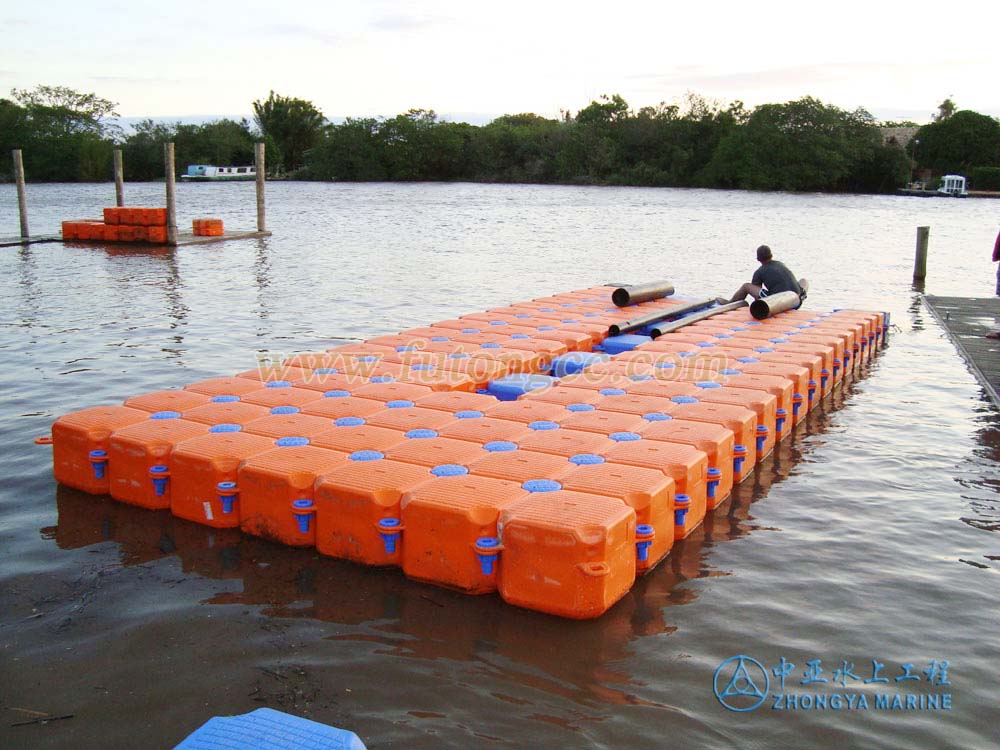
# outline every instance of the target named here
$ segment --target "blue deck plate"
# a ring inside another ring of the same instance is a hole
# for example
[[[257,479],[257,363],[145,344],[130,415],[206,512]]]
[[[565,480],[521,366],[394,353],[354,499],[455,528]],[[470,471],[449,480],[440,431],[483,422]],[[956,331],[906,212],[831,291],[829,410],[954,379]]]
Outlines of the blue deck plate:
[[[176,746],[175,750],[271,750],[366,750],[364,743],[352,732],[333,727],[267,708],[261,708],[247,714],[228,717],[214,717]]]

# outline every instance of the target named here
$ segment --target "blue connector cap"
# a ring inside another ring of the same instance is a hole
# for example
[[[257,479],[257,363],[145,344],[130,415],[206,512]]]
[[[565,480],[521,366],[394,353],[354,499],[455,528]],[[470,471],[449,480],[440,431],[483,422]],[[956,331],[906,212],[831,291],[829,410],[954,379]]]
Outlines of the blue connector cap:
[[[808,396],[810,403],[814,398],[815,392],[817,387],[817,383],[813,380],[808,380]]]
[[[105,475],[105,471],[108,461],[108,456],[107,451],[98,449],[90,451],[88,456],[92,466],[94,473],[96,479],[104,479]]]
[[[289,405],[283,405],[281,406],[274,407],[269,411],[273,415],[284,415],[297,414],[302,410],[298,407]]]
[[[597,454],[585,453],[577,454],[569,458],[570,462],[578,466],[593,465],[597,465],[605,463],[605,458]]]
[[[562,486],[558,481],[547,479],[533,479],[527,481],[522,484],[522,489],[528,492],[535,493],[552,492],[562,490]]]
[[[461,410],[454,413],[454,417],[457,419],[476,419],[485,417],[484,413],[479,410]]]
[[[722,472],[717,468],[709,468],[707,471],[707,497],[713,500],[716,496],[716,491],[721,480]]]
[[[309,533],[311,524],[311,519],[315,512],[315,507],[312,499],[299,499],[292,502],[293,513],[297,521],[300,533]]]
[[[776,432],[780,435],[783,431],[785,422],[787,418],[787,410],[783,408],[778,408],[776,411]]]
[[[743,464],[746,460],[747,452],[746,446],[742,444],[736,444],[734,447],[734,473],[738,473],[741,472]]]
[[[648,552],[655,534],[654,526],[647,524],[640,524],[636,526],[636,547],[637,561],[644,562],[648,561]]]
[[[483,447],[488,452],[509,452],[518,450],[518,446],[516,443],[509,441],[499,441],[491,441],[486,443]]]
[[[267,382],[264,387],[268,388],[276,389],[280,388],[288,388],[292,387],[291,382],[282,380],[281,380]]]
[[[164,496],[169,478],[169,468],[164,465],[155,465],[150,468],[149,472],[154,488],[156,496]]]
[[[677,494],[675,497],[675,526],[683,527],[685,524],[686,516],[690,508],[690,497],[685,494]]]
[[[236,482],[228,481],[224,481],[217,484],[218,497],[223,509],[223,514],[232,514],[237,492],[237,486]]]
[[[758,453],[762,452],[768,435],[768,429],[766,425],[758,425],[756,432],[756,449]]]
[[[568,411],[577,413],[582,412],[587,412],[596,410],[596,406],[591,404],[581,403],[574,403],[566,405],[566,408]]]
[[[491,576],[494,572],[497,559],[502,549],[499,538],[494,537],[481,537],[476,540],[475,547],[476,553],[480,563],[481,571],[484,576]]]
[[[384,550],[387,555],[392,555],[396,553],[397,549],[397,545],[403,529],[400,519],[396,518],[383,518],[377,524],[378,532],[382,539],[384,546]]]
[[[240,401],[240,397],[236,395],[231,395],[225,394],[223,395],[217,395],[211,398],[211,403],[232,403]]]
[[[659,422],[668,421],[672,419],[669,415],[661,412],[651,412],[643,415],[643,419],[649,422]]]

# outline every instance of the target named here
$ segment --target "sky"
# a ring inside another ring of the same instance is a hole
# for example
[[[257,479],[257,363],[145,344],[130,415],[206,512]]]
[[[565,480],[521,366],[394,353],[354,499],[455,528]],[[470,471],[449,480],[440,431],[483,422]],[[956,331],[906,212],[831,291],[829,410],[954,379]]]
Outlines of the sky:
[[[948,96],[960,107],[1000,117],[996,39],[1000,4],[992,2],[941,4],[842,1],[825,6],[811,2],[635,1],[602,2],[409,0],[245,1],[222,0],[143,2],[43,0],[0,7],[4,43],[0,49],[0,96],[41,84],[66,86],[115,101],[122,117],[249,116],[254,100],[267,98],[268,92],[310,100],[329,118],[397,115],[411,108],[432,109],[447,119],[483,122],[501,114],[527,112],[556,117],[563,109],[574,113],[602,94],[620,94],[632,108],[680,101],[688,91],[725,103],[739,99],[749,106],[813,96],[846,110],[863,107],[880,119],[926,122]]]

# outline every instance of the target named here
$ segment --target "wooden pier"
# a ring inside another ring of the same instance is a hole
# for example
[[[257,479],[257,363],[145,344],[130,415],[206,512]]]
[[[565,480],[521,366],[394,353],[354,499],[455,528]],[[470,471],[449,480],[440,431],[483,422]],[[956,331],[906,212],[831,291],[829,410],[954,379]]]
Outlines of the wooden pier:
[[[930,311],[946,331],[972,371],[980,381],[993,403],[1000,409],[1000,339],[985,338],[987,333],[1000,329],[1000,297],[972,298],[936,296],[925,295],[923,299]]]

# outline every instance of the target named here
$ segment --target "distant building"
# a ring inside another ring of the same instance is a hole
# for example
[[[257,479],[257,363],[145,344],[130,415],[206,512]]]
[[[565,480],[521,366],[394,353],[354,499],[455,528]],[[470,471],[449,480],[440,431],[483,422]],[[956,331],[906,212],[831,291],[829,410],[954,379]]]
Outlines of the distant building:
[[[882,135],[884,145],[894,145],[904,149],[914,137],[919,129],[917,126],[904,126],[902,127],[884,127],[880,128]]]

